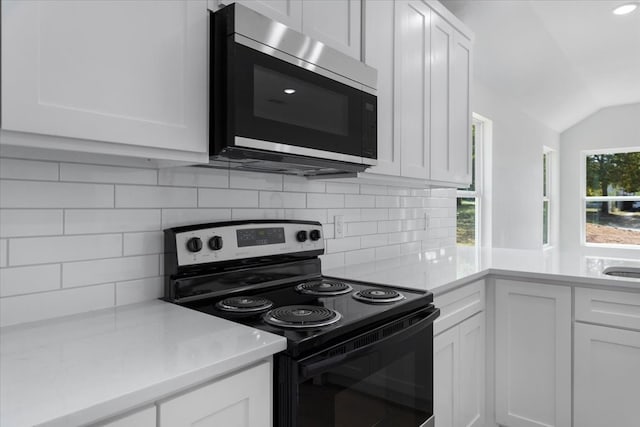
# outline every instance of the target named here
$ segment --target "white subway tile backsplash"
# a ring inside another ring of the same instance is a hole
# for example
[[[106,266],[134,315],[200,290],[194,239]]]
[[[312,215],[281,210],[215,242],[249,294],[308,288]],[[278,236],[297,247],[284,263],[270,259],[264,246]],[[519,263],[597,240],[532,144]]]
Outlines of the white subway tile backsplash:
[[[328,223],[334,223],[335,216],[342,216],[344,222],[352,222],[361,220],[361,210],[359,209],[349,208],[351,209],[328,209],[327,213],[328,215]]]
[[[387,195],[388,193],[388,188],[385,186],[371,185],[361,184],[360,187],[360,192],[361,194],[382,195]]]
[[[115,190],[115,207],[120,208],[177,208],[196,207],[198,198],[197,189],[193,188],[160,187],[148,186],[120,185],[116,185]]]
[[[306,205],[306,194],[304,193],[269,192],[261,191],[259,195],[259,206],[262,208],[304,208]]]
[[[400,207],[400,197],[398,196],[376,196],[376,207],[381,208],[396,208]]]
[[[49,291],[60,288],[61,283],[60,264],[48,264],[36,266],[7,268],[0,269],[0,297],[39,292]]]
[[[285,209],[284,215],[286,219],[291,219],[313,221],[317,221],[323,223],[327,223],[327,210],[323,209]]]
[[[57,181],[59,177],[59,167],[58,163],[17,159],[4,158],[0,158],[0,178],[35,180],[50,180]]]
[[[361,236],[361,248],[377,247],[384,246],[388,244],[388,234],[375,234],[373,235]]]
[[[312,193],[308,193],[307,196],[307,208],[344,208],[344,200],[345,196],[342,194],[330,194]]]
[[[360,191],[358,184],[347,183],[331,182],[326,182],[326,192],[329,193],[352,194],[358,194]]]
[[[7,266],[8,262],[8,240],[2,239],[0,239],[0,267],[4,267]]]
[[[156,169],[146,169],[109,166],[68,163],[60,163],[60,181],[92,182],[132,184],[146,184],[153,185],[157,184],[157,179],[158,173]]]
[[[95,184],[24,181],[4,181],[0,182],[0,208],[109,208],[114,206],[114,185]]]
[[[34,236],[57,235],[62,234],[63,230],[63,211],[60,209],[53,210],[45,209],[0,209],[0,237],[15,237]]]
[[[222,189],[199,189],[198,191],[199,207],[259,207],[259,191]]]
[[[143,279],[116,283],[116,288],[115,292],[116,298],[116,305],[124,305],[156,299],[162,297],[164,293],[162,277],[152,277]]]
[[[126,256],[136,255],[159,254],[164,253],[163,240],[163,232],[159,231],[154,231],[150,232],[132,233],[127,233],[123,235],[124,240],[123,245],[123,255]]]
[[[266,190],[281,191],[283,188],[283,175],[274,174],[250,172],[231,170],[230,173],[229,187],[234,188],[260,190]]]
[[[61,262],[122,256],[122,236],[118,234],[103,234],[101,235],[66,236],[9,239],[9,265],[14,266]]]
[[[360,249],[360,237],[344,237],[346,238],[332,239],[326,240],[326,252],[328,253],[343,252],[353,250]]]
[[[345,252],[345,264],[347,265],[358,264],[362,263],[371,262],[375,260],[375,248],[370,248],[368,249],[364,249],[353,251]]]
[[[9,159],[0,159],[0,216],[0,323],[11,324],[159,298],[163,292],[163,228],[236,219],[296,219],[318,221],[322,224],[327,253],[320,258],[325,269],[455,245],[455,189],[420,189],[312,180],[299,177],[204,168],[182,167],[162,170]],[[335,239],[334,221],[337,215],[342,216],[346,237]],[[425,213],[430,215],[429,231],[424,231]],[[46,309],[35,313],[32,307],[41,305]]]
[[[204,187],[227,188],[229,185],[229,171],[224,169],[189,167],[175,167],[171,168],[163,168],[158,171],[158,185],[190,187]]]
[[[381,233],[386,233],[397,232],[402,230],[402,221],[398,220],[392,220],[388,221],[379,221],[378,224],[378,232]]]
[[[260,219],[285,219],[284,209],[232,209],[232,219],[235,220]]]
[[[67,263],[63,264],[62,277],[62,284],[65,288],[112,282],[126,281],[143,278],[157,276],[159,273],[159,255],[147,255],[145,256],[139,256],[105,259],[101,260]]]
[[[114,284],[105,284],[101,285],[70,289],[0,298],[0,327],[27,322],[107,308],[114,305]]]
[[[359,236],[364,235],[373,234],[377,233],[377,221],[371,221],[369,222],[350,222],[345,224],[345,236]]]
[[[65,234],[80,234],[103,233],[126,232],[159,230],[161,226],[160,213],[160,209],[113,209],[95,210],[91,209],[75,210],[65,210],[64,219],[64,226]]]
[[[356,195],[349,194],[345,196],[345,208],[371,208],[375,207],[375,196],[371,195]]]
[[[162,229],[194,224],[230,220],[231,218],[231,209],[221,209],[223,208],[216,209],[201,208],[197,209],[162,209]]]
[[[324,193],[326,190],[326,186],[325,182],[313,180],[309,180],[303,177],[294,176],[290,175],[285,175],[283,183],[283,190],[293,192],[317,192]]]
[[[376,253],[375,254],[376,260],[386,259],[391,258],[397,257],[401,255],[401,245],[397,244],[395,245],[391,245],[380,247],[375,248]]]

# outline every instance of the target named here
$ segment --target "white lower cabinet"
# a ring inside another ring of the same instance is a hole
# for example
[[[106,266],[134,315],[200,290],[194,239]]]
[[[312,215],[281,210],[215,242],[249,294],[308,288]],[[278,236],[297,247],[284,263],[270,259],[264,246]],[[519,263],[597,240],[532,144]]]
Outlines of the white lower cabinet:
[[[434,324],[434,405],[435,423],[437,427],[479,427],[484,425],[485,419],[485,290],[485,280],[480,280],[435,297],[435,305],[440,308],[441,314]]]
[[[637,427],[640,423],[640,331],[632,331],[600,326],[576,323],[574,333],[575,358],[574,365],[574,427],[600,427],[604,426],[627,427]]]
[[[272,389],[271,364],[267,362],[258,365],[170,399],[163,402],[158,403],[158,427],[185,427],[190,426],[207,427],[211,426],[240,427],[270,427],[272,423]]]
[[[128,415],[116,419],[109,422],[97,424],[100,427],[156,427],[157,422],[156,411],[156,406],[152,406],[145,409],[140,410]]]
[[[567,427],[571,426],[571,291],[570,287],[497,279],[495,288],[496,296],[495,319],[495,394],[496,420],[498,424],[510,427]]]
[[[481,312],[434,337],[434,410],[436,427],[479,427],[484,425],[485,365],[485,314]]]

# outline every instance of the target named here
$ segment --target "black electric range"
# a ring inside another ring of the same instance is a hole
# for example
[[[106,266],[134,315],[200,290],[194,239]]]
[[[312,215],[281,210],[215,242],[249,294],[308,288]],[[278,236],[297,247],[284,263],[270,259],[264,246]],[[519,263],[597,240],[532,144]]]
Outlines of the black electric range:
[[[378,426],[413,427],[433,425],[433,362],[432,358],[433,322],[440,312],[432,305],[433,295],[428,292],[323,276],[319,256],[325,252],[321,223],[306,221],[258,220],[201,224],[165,230],[165,299],[176,304],[287,337],[287,349],[274,357],[274,426]],[[367,404],[377,403],[383,410],[372,412],[371,419],[350,413],[346,408],[354,400]]]

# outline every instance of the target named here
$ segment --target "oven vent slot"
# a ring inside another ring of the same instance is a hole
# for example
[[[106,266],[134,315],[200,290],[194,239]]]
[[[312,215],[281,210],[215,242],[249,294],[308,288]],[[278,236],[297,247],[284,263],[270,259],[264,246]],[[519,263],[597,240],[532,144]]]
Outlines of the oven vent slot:
[[[358,339],[354,342],[353,347],[355,349],[368,345],[377,341],[380,339],[380,335],[379,331],[375,331],[375,332],[370,333]]]
[[[341,346],[330,350],[327,354],[328,357],[333,357],[339,355],[344,354],[347,352],[347,348],[346,344]]]
[[[383,337],[385,337],[393,334],[405,328],[404,321],[399,321],[383,329],[382,334]]]

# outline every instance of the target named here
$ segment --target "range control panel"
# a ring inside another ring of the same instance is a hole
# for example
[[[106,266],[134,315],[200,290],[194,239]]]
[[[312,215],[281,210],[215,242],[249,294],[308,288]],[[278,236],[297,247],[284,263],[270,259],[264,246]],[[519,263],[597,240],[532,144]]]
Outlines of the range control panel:
[[[209,224],[199,228],[195,226],[188,231],[176,232],[175,236],[178,266],[184,266],[248,258],[261,257],[316,250],[324,250],[324,241],[321,223],[286,221],[288,222],[248,222],[239,224],[215,226]]]

